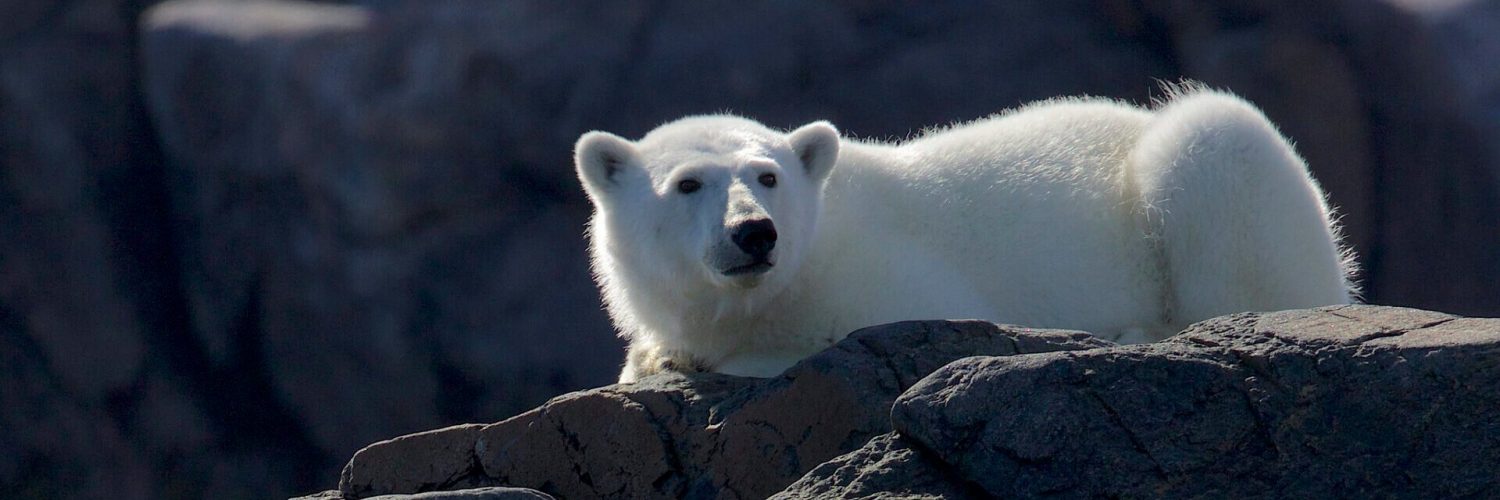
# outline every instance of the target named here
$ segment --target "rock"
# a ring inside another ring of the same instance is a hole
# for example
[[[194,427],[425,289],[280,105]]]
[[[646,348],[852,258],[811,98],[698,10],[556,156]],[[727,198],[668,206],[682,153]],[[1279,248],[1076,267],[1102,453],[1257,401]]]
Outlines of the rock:
[[[560,396],[532,411],[490,426],[459,426],[378,443],[359,451],[347,465],[339,488],[349,499],[395,493],[405,494],[487,484],[529,487],[564,498],[670,496],[757,498],[775,493],[824,461],[857,448],[873,437],[890,431],[888,410],[895,397],[926,374],[953,360],[977,354],[996,355],[1095,348],[1113,345],[1083,333],[1001,327],[981,321],[899,323],[864,329],[773,379],[753,379],[714,374],[670,374],[648,378],[636,384],[618,385]]]
[[[1479,1],[1385,0],[1390,3],[1413,13],[1420,19],[1434,38],[1442,53],[1441,61],[1456,77],[1461,99],[1473,105],[1472,111],[1479,123],[1490,126],[1490,138],[1500,134],[1500,67],[1487,63],[1500,57],[1500,3]]]
[[[1463,318],[1409,309],[1350,306],[1311,310],[1229,316],[1200,323],[1163,343],[1079,352],[964,359],[938,370],[905,393],[892,408],[892,424],[909,446],[928,451],[957,476],[995,496],[1141,497],[1350,496],[1493,496],[1500,491],[1500,427],[1493,415],[1500,393],[1500,320]],[[824,470],[822,478],[805,478],[802,483],[832,482],[835,472]]]
[[[383,495],[375,497],[370,497],[370,500],[554,500],[552,496],[534,490],[522,488],[493,487],[451,491],[422,493],[410,495]]]
[[[819,465],[802,478],[770,498],[783,500],[806,498],[844,498],[973,499],[988,498],[984,493],[950,472],[946,464],[936,461],[925,452],[915,447],[894,432],[875,437],[859,449]]]
[[[150,497],[150,468],[143,455],[113,423],[109,414],[81,399],[52,372],[35,342],[13,323],[16,319],[0,308],[0,429],[0,482],[7,496],[22,498],[46,498],[69,497],[145,499]]]
[[[407,495],[383,495],[375,497],[367,497],[371,500],[551,500],[555,497],[531,489],[502,487],[485,487],[470,489],[422,493]],[[331,490],[308,496],[295,498],[290,500],[342,500],[346,498],[337,490]]]
[[[0,492],[16,498],[188,498],[209,496],[208,491],[247,491],[269,482],[259,473],[281,463],[296,468],[294,458],[233,437],[239,430],[214,425],[215,402],[206,402],[187,339],[187,312],[179,284],[160,152],[140,90],[137,15],[154,1],[99,0],[9,1],[0,6],[0,430]]]
[[[480,473],[474,454],[474,447],[483,425],[469,424],[403,436],[366,447],[360,452],[366,458],[357,464],[351,461],[343,472],[342,484],[364,479],[370,483],[366,490],[382,492],[419,492],[465,485],[485,485],[493,482]]]
[[[302,430],[308,450],[328,457],[345,457],[372,440],[412,430],[516,415],[561,392],[606,384],[617,375],[623,348],[609,327],[590,277],[583,233],[587,210],[570,168],[539,168],[557,160],[522,154],[537,127],[512,128],[512,100],[527,101],[531,88],[512,86],[499,62],[523,57],[502,52],[529,36],[509,9],[475,3],[407,7],[410,17],[347,4],[175,2],[156,7],[145,17],[146,87],[168,156],[188,301],[194,311],[192,329],[214,369],[248,366],[247,377],[269,396],[268,406],[293,419],[281,428]],[[332,463],[317,469],[332,476]]]

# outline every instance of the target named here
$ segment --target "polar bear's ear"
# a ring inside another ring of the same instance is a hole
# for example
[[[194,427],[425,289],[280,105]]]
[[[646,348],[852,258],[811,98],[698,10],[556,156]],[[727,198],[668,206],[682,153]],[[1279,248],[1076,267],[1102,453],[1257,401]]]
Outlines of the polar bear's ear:
[[[628,179],[634,177],[635,171],[640,168],[635,147],[627,140],[610,133],[598,131],[592,131],[581,136],[575,146],[575,164],[578,175],[591,198],[598,201],[608,193],[616,190]]]
[[[818,121],[803,126],[791,132],[788,137],[791,148],[802,163],[808,174],[815,181],[821,181],[829,174],[837,159],[840,147],[840,138],[837,129],[826,121]]]

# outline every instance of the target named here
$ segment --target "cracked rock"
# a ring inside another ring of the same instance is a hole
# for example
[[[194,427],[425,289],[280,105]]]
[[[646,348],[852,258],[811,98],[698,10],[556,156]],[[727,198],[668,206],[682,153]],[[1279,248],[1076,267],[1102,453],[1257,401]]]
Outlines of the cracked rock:
[[[1142,497],[1240,497],[1495,496],[1500,488],[1500,422],[1492,417],[1500,396],[1500,319],[1464,319],[1433,312],[1368,306],[1230,315],[1201,323],[1164,342],[1089,351],[962,359],[928,376],[900,398],[892,410],[893,425],[910,447],[927,450],[957,476],[993,496]],[[798,484],[836,483],[841,476],[821,467]],[[874,459],[842,467],[874,467]]]
[[[987,497],[982,492],[956,476],[942,463],[894,433],[888,433],[874,438],[858,450],[826,462],[772,498],[779,500],[812,498],[978,499]]]
[[[997,356],[1113,346],[1081,332],[1004,327],[980,321],[924,321],[898,323],[864,329],[773,379],[756,379],[705,373],[661,375],[626,384],[563,395],[534,410],[496,424],[453,427],[372,444],[355,455],[346,468],[339,488],[346,499],[502,484],[530,488],[563,498],[628,497],[763,498],[779,491],[817,465],[860,447],[875,436],[890,432],[889,407],[898,395],[923,376],[954,360],[975,355]]]

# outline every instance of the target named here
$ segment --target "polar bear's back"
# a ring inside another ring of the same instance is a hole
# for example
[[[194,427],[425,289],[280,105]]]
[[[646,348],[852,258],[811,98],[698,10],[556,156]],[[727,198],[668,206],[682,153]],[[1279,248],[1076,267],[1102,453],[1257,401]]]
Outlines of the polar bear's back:
[[[986,188],[1006,188],[1023,191],[1036,184],[1071,185],[1092,191],[1116,184],[1119,161],[1126,157],[1154,116],[1151,112],[1112,100],[1075,98],[1047,101],[972,122],[930,132],[899,147],[913,157],[913,173],[928,179],[951,178],[983,183]]]
[[[1099,330],[1159,321],[1150,311],[1161,310],[1160,270],[1137,220],[1137,196],[1128,181],[1126,158],[1153,115],[1145,110],[1104,100],[1070,100],[1049,102],[932,133],[902,145],[849,143],[826,189],[823,228],[828,255],[813,258],[830,273],[844,275],[827,282],[854,283],[870,279],[871,287],[858,300],[869,302],[848,309],[871,312],[868,323],[917,317],[975,317],[1018,324]]]

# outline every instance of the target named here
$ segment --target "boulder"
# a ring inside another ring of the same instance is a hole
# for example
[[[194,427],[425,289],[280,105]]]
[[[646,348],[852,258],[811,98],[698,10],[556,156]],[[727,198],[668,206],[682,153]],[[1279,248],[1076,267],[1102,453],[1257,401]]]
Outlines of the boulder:
[[[534,490],[522,488],[493,487],[439,492],[433,492],[408,495],[383,495],[376,497],[370,497],[370,500],[554,500],[552,496]]]
[[[763,498],[784,488],[814,467],[890,431],[889,408],[896,396],[932,370],[968,355],[1005,355],[1095,348],[1113,345],[1084,333],[1004,327],[977,321],[929,321],[899,323],[864,329],[773,379],[756,379],[704,373],[659,375],[638,382],[563,395],[532,411],[495,424],[457,426],[376,443],[357,452],[345,468],[339,490],[348,498],[501,485],[532,488],[563,498],[713,497],[720,498]]]
[[[1500,319],[1473,319],[1411,309],[1351,306],[1273,313],[1232,315],[1200,323],[1161,343],[1077,352],[963,359],[938,370],[901,396],[891,410],[895,433],[815,470],[781,495],[800,498],[826,492],[894,491],[888,485],[924,484],[949,490],[966,487],[993,497],[1417,497],[1490,497],[1500,492],[1500,424],[1492,415],[1500,399]]]
[[[805,476],[770,498],[779,500],[833,498],[974,499],[990,498],[985,493],[952,472],[951,468],[893,432],[875,437],[857,450],[835,458],[816,467]]]

